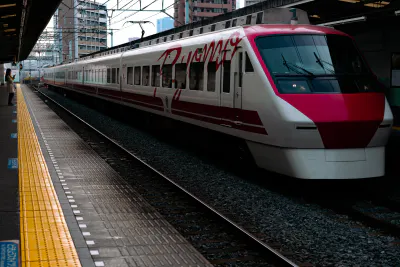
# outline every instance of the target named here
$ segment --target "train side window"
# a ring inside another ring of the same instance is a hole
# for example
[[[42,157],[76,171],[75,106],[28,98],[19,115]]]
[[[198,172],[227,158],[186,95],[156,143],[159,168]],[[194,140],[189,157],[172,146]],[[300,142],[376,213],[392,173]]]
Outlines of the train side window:
[[[251,62],[249,57],[247,53],[245,53],[245,70],[246,74],[248,72],[254,72],[254,69]]]
[[[186,89],[186,78],[187,64],[185,63],[175,64],[175,88],[182,89]]]
[[[256,23],[257,24],[262,24],[263,14],[263,12],[259,12],[258,14],[257,12]]]
[[[231,61],[229,60],[225,60],[223,64],[223,92],[225,93],[229,93],[230,91],[230,77]]]
[[[140,85],[141,72],[141,68],[140,66],[136,66],[134,69],[134,84],[136,85]]]
[[[112,68],[112,78],[111,83],[115,84],[116,82],[116,68]]]
[[[234,19],[232,22],[232,27],[235,27],[237,24],[237,19]]]
[[[162,68],[162,87],[168,88],[172,88],[172,65],[170,64],[166,65],[165,64]]]
[[[213,24],[212,26],[211,24],[211,32],[215,31],[216,25],[217,24]]]
[[[159,87],[160,85],[160,65],[153,65],[152,68],[152,81],[151,86]]]
[[[207,69],[208,73],[207,86],[207,91],[211,92],[215,92],[216,78],[216,62],[209,62],[208,65]]]
[[[192,36],[193,34],[193,29],[189,31],[189,36]]]
[[[225,27],[225,28],[229,28],[230,26],[230,20],[228,20],[227,22],[226,20]]]
[[[133,67],[128,67],[127,70],[127,84],[132,85],[133,85]]]
[[[179,35],[180,40],[183,36],[183,33],[181,32]]]
[[[111,83],[111,69],[109,68],[107,68],[107,83]]]
[[[143,71],[142,76],[143,86],[149,86],[150,74],[150,67],[148,66],[143,66]]]
[[[251,17],[253,16],[249,15],[246,17],[246,24],[251,24]]]
[[[118,85],[119,83],[120,78],[119,75],[119,68],[116,68],[116,77],[117,81],[116,79],[117,83]]]
[[[242,87],[243,73],[243,53],[241,52],[240,51],[238,55],[239,59],[239,79],[238,86],[241,87]]]
[[[204,72],[204,62],[193,62],[190,64],[189,81],[189,86],[190,90],[197,90],[201,91],[203,90]]]

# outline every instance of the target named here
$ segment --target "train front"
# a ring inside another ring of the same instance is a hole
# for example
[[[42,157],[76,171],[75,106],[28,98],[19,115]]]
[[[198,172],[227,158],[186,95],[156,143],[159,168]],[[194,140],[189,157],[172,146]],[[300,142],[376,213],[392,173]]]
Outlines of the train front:
[[[384,94],[384,88],[367,64],[357,48],[353,39],[345,34],[330,28],[314,26],[288,26],[271,34],[258,34],[253,40],[257,56],[266,75],[270,86],[276,96],[274,104],[279,111],[278,128],[282,132],[275,132],[277,143],[280,149],[280,160],[272,164],[278,164],[278,172],[301,178],[316,179],[354,179],[384,176],[385,170],[385,148],[391,129],[393,118],[389,105]]]

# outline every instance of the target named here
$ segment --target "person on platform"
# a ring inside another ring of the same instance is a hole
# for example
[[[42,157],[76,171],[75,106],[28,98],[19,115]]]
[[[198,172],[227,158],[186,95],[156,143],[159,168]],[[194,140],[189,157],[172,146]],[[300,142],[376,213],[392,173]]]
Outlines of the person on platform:
[[[15,85],[14,83],[15,75],[11,76],[11,69],[7,69],[6,72],[5,76],[5,80],[7,84],[7,88],[9,95],[8,101],[8,105],[11,106],[13,105],[12,101],[15,93]]]

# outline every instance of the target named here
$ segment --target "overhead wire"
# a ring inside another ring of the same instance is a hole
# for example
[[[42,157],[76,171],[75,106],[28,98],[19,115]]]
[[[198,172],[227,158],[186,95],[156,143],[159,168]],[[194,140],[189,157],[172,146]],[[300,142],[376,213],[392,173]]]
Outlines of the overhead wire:
[[[155,0],[151,2],[151,3],[144,7],[139,11],[137,11],[130,15],[125,17],[122,19],[116,22],[114,22],[109,26],[111,26],[117,23],[121,22],[126,19],[133,16],[134,15],[140,12],[140,11],[144,11],[144,9],[148,7],[154,3],[158,1],[159,0]],[[136,3],[140,1],[140,0],[136,2]],[[116,17],[115,15],[114,19]]]
[[[143,20],[147,20],[150,19],[150,18],[160,14],[161,13],[163,13],[163,11],[160,11],[148,17],[143,19]],[[172,8],[175,3],[180,2],[180,0],[178,0],[176,1],[172,4],[164,9],[164,11],[166,11]],[[120,31],[133,26],[136,24],[131,24],[127,26],[125,26],[119,29],[117,33],[121,32]]]

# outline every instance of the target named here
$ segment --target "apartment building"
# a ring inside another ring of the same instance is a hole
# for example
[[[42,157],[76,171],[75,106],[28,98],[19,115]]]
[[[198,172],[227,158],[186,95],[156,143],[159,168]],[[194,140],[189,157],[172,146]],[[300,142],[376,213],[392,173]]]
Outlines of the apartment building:
[[[245,0],[245,6],[248,6],[259,3],[263,1],[266,1],[264,0]]]
[[[107,17],[106,6],[90,0],[63,0],[63,4],[61,4],[55,14],[55,19],[57,22],[57,30],[60,38],[56,38],[57,45],[61,54],[60,58],[64,61],[71,61],[84,55],[103,50],[107,48]]]
[[[236,0],[180,0],[175,2],[174,7],[174,20],[175,18],[174,26],[177,27],[185,24],[202,20],[211,17],[219,15],[230,12],[236,9]]]

